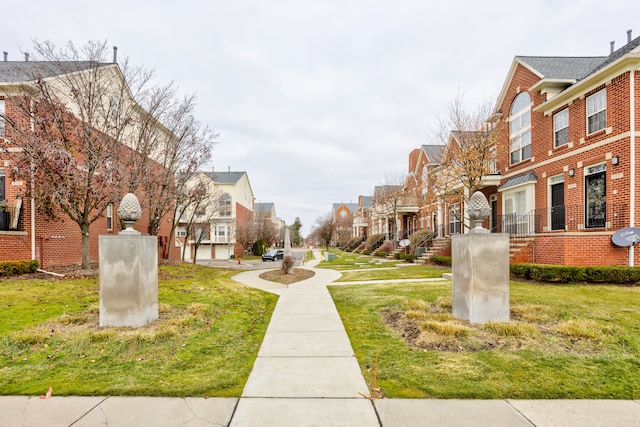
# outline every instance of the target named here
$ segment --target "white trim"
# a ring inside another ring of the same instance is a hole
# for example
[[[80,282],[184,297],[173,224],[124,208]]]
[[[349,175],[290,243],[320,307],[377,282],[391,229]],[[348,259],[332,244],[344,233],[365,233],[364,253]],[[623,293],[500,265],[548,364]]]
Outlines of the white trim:
[[[583,147],[553,157],[526,167],[520,168],[516,171],[501,176],[503,179],[507,179],[552,163],[586,152],[599,148],[603,146],[630,136],[630,132],[625,132],[598,142],[583,146]]]

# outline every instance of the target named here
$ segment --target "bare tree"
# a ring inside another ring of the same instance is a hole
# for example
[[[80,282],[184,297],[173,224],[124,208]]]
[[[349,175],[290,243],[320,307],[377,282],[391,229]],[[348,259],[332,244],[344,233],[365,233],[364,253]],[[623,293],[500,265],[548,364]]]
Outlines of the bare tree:
[[[442,194],[447,194],[457,188],[465,187],[469,196],[482,187],[483,177],[496,172],[496,162],[501,153],[497,143],[499,131],[498,125],[488,122],[491,115],[491,103],[487,102],[482,103],[472,110],[466,109],[463,95],[459,94],[448,106],[447,116],[440,120],[437,136],[440,141],[448,141],[441,168],[437,170],[437,178],[432,184]]]
[[[338,218],[335,222],[335,238],[337,246],[342,247],[346,245],[347,241],[351,238],[353,231],[353,218],[352,214],[347,216]]]
[[[335,231],[336,227],[335,220],[331,213],[328,213],[322,216],[321,216],[316,219],[315,228],[312,232],[313,239],[318,241],[322,244],[326,246],[327,251],[334,236]]]
[[[266,243],[267,247],[277,243],[278,237],[275,225],[271,218],[269,213],[263,212],[256,212],[255,217],[255,237],[257,241],[261,239]]]
[[[117,65],[106,63],[107,50],[104,43],[89,43],[79,49],[70,43],[59,51],[49,42],[39,43],[34,44],[34,59],[45,62],[25,63],[23,72],[29,75],[28,82],[13,93],[12,100],[21,117],[8,121],[13,130],[12,144],[19,148],[15,159],[22,177],[32,183],[29,195],[36,200],[38,210],[52,220],[62,213],[79,225],[82,242],[82,268],[90,268],[89,235],[90,225],[100,217],[109,204],[118,200],[122,195],[123,170],[118,167],[123,156],[130,153],[122,142],[132,121],[125,119],[119,121],[113,112],[112,94],[128,91],[127,82]]]
[[[186,196],[185,186],[188,178],[210,159],[216,136],[208,127],[194,118],[194,111],[196,104],[195,95],[179,99],[171,84],[146,91],[141,102],[149,114],[142,116],[134,142],[135,155],[128,157],[131,171],[127,181],[128,191],[133,191],[138,188],[142,188],[147,196],[144,201],[148,208],[149,234],[157,234],[160,220],[182,202],[181,198]]]

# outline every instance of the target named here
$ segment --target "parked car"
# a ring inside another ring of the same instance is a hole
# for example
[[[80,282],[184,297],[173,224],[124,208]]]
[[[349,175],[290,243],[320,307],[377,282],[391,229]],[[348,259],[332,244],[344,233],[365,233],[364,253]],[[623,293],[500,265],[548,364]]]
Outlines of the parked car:
[[[284,257],[284,250],[280,249],[273,249],[268,251],[262,255],[262,261],[266,261],[268,260],[273,261],[282,260]]]

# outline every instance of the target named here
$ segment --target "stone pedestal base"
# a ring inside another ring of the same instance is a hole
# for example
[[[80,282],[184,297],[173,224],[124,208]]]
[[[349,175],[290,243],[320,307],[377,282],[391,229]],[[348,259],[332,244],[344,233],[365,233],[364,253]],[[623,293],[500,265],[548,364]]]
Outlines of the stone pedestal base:
[[[509,291],[509,238],[507,234],[472,233],[452,237],[452,307],[454,316],[472,323],[499,322],[508,322],[510,318]]]
[[[99,259],[100,303],[99,322],[100,326],[120,326],[139,327],[158,319],[158,267],[157,236],[126,235],[108,236],[99,236]]]

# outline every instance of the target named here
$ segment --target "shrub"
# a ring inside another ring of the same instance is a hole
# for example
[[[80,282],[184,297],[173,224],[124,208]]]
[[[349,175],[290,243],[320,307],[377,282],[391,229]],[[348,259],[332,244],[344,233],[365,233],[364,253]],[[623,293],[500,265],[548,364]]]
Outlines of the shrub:
[[[514,277],[545,282],[558,282],[562,283],[577,282],[600,283],[625,284],[634,284],[640,282],[640,268],[634,267],[612,266],[597,266],[593,267],[573,266],[552,265],[534,264],[510,264],[510,272]]]
[[[39,267],[39,262],[36,260],[21,260],[19,261],[14,261],[0,262],[0,276],[11,276],[24,274],[33,273],[37,271]]]
[[[266,252],[267,245],[264,239],[259,239],[254,243],[252,247],[252,251],[254,255],[260,256]]]
[[[362,252],[362,254],[366,255],[370,255],[371,251],[367,250],[369,249],[364,249]]]
[[[433,255],[428,259],[432,262],[436,264],[443,265],[451,266],[452,262],[452,257],[448,256],[443,256]]]
[[[350,252],[358,248],[361,244],[363,240],[362,237],[356,237],[358,236],[350,238],[342,249],[345,251]]]
[[[399,260],[403,260],[411,263],[417,258],[415,254],[396,253],[395,255],[395,259]]]
[[[384,235],[380,234],[370,235],[366,242],[366,248],[369,252],[370,253],[381,245],[384,240]]]
[[[289,274],[293,266],[294,262],[294,260],[292,256],[285,256],[282,261],[281,266],[282,272],[285,274]]]
[[[389,252],[383,251],[376,251],[374,255],[378,257],[383,257],[383,258],[389,255]]]

